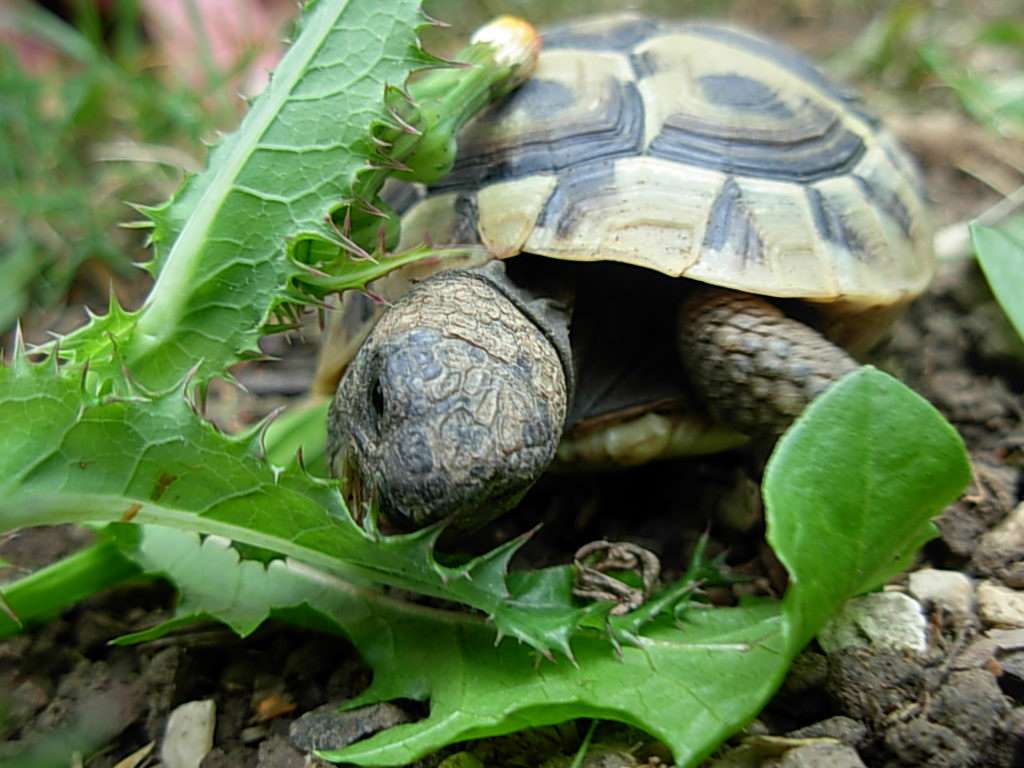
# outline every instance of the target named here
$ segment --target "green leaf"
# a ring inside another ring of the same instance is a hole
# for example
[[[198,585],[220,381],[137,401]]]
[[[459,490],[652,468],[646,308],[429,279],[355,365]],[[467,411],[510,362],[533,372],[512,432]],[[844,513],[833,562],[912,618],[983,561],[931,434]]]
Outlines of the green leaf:
[[[290,407],[272,421],[267,429],[264,441],[267,447],[267,460],[277,466],[289,466],[301,452],[304,464],[308,471],[315,475],[326,477],[330,475],[326,458],[326,425],[330,398],[312,397],[294,407]]]
[[[0,530],[65,522],[115,522],[122,519],[217,535],[293,557],[359,581],[371,580],[467,604],[491,617],[498,632],[509,634],[543,651],[568,651],[568,639],[586,612],[565,600],[559,604],[535,592],[513,595],[506,582],[507,564],[524,539],[514,540],[495,551],[455,567],[441,566],[432,555],[439,527],[404,536],[375,538],[352,522],[334,482],[312,477],[296,464],[280,469],[261,459],[259,431],[236,437],[223,435],[197,416],[179,388],[159,395],[103,396],[88,393],[76,371],[58,370],[52,361],[31,365],[21,351],[9,368],[0,368],[0,432],[6,436],[0,458]]]
[[[167,386],[200,361],[216,374],[254,348],[261,328],[285,289],[292,268],[284,257],[285,244],[304,236],[334,239],[325,222],[331,210],[349,197],[352,184],[373,155],[368,138],[373,124],[387,118],[382,98],[386,85],[402,85],[411,71],[422,63],[416,32],[419,1],[320,0],[307,10],[300,35],[275,70],[271,83],[254,103],[238,131],[212,151],[208,170],[192,179],[158,217],[154,240],[168,247],[156,283],[126,350],[132,374],[151,386]]]
[[[262,333],[295,324],[299,306],[318,303],[326,294],[357,287],[413,260],[448,254],[419,247],[397,254],[386,251],[398,238],[399,220],[376,195],[388,177],[400,172],[412,180],[430,180],[448,171],[454,159],[455,133],[474,113],[521,82],[537,63],[533,28],[499,24],[495,42],[472,43],[461,54],[465,66],[429,72],[405,88],[413,70],[446,64],[420,49],[416,30],[427,23],[416,0],[320,0],[307,6],[299,37],[276,69],[271,82],[254,103],[239,128],[211,151],[207,170],[187,180],[176,196],[162,206],[138,209],[151,219],[156,282],[143,307],[119,324],[102,318],[61,341],[63,360],[92,367],[92,381],[99,391],[111,391],[124,368],[143,389],[160,391],[190,373],[200,385],[213,376],[224,375],[232,364],[260,354],[256,343]]]
[[[374,670],[372,687],[347,707],[395,698],[430,699],[429,719],[393,729],[329,757],[362,765],[404,765],[449,743],[584,717],[615,719],[643,728],[672,746],[681,764],[701,758],[752,716],[774,688],[786,664],[778,605],[766,604],[722,610],[693,609],[679,627],[667,616],[649,626],[642,647],[626,647],[618,658],[600,632],[578,637],[572,642],[576,660],[545,661],[523,645],[507,640],[495,645],[494,630],[477,616],[404,603],[370,587],[353,583],[293,561],[245,562],[230,547],[183,532],[147,525],[138,536],[126,534],[123,553],[151,575],[163,574],[182,589],[176,618],[149,631],[122,638],[122,642],[147,641],[188,623],[214,616],[244,634],[268,616],[334,629],[347,635]]]
[[[117,354],[97,354],[96,345],[115,345],[135,378],[149,388],[163,389],[196,367],[199,380],[223,373],[227,367],[255,351],[261,329],[277,306],[288,297],[289,282],[301,270],[287,258],[287,250],[302,238],[337,239],[327,221],[329,213],[351,197],[353,184],[375,154],[370,132],[389,117],[384,98],[385,86],[402,86],[412,71],[430,61],[418,46],[419,0],[322,0],[308,5],[299,37],[277,67],[271,83],[257,99],[237,132],[223,140],[211,153],[208,170],[191,178],[169,204],[148,211],[154,220],[153,238],[158,253],[158,282],[141,310],[114,336],[95,325],[67,340],[61,349],[80,363],[89,358],[95,374]]]
[[[987,280],[993,293],[1020,337],[1024,340],[1024,216],[1020,216],[1001,227],[991,227],[975,222],[970,227],[974,248]]]
[[[18,579],[3,585],[0,600],[5,600],[10,612],[0,613],[0,639],[17,633],[26,627],[55,617],[81,600],[138,574],[138,568],[123,556],[116,545],[102,536],[99,541],[67,557]]]
[[[970,467],[961,437],[928,402],[894,379],[868,366],[845,377],[805,411],[776,447],[766,469],[763,492],[766,506],[769,542],[790,575],[790,587],[784,602],[793,651],[798,650],[848,598],[876,588],[908,566],[919,547],[936,533],[930,520],[957,497],[970,480]]]
[[[446,743],[500,734],[530,726],[553,724],[581,716],[613,719],[639,727],[670,745],[680,765],[694,764],[752,717],[774,689],[786,664],[777,605],[744,608],[690,611],[682,628],[665,619],[647,629],[642,648],[625,647],[619,658],[601,636],[580,636],[573,643],[577,667],[564,660],[538,663],[519,647],[506,642],[494,647],[483,628],[455,625],[446,629],[388,620],[400,642],[393,648],[366,649],[375,671],[374,683],[361,702],[414,693],[407,676],[418,673],[430,692],[431,711],[428,720],[391,730],[332,755],[331,759],[367,765],[401,765]],[[415,638],[426,630],[436,641],[426,645]]]

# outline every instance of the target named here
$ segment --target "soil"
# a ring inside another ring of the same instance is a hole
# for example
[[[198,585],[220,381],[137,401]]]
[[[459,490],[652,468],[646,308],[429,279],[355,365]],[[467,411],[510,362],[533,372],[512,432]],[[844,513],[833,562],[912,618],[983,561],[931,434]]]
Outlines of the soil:
[[[351,739],[424,712],[408,701],[335,719],[322,706],[351,697],[369,683],[369,673],[343,639],[270,623],[244,641],[215,625],[134,647],[111,646],[108,640],[167,618],[174,596],[166,585],[130,584],[102,593],[23,635],[0,642],[0,757],[0,766],[68,766],[84,755],[92,768],[156,765],[169,714],[183,703],[211,698],[216,704],[216,731],[202,767],[243,766],[278,768],[316,764],[304,751],[344,731]],[[929,605],[930,650],[919,657],[865,648],[828,656],[814,644],[798,659],[785,685],[745,735],[832,739],[867,766],[1006,767],[1024,765],[1024,630],[1001,627],[972,610],[963,616]],[[938,520],[941,536],[926,546],[917,566],[959,571],[978,582],[1024,590],[1024,553],[1018,539],[991,533],[1024,499],[1024,360],[973,261],[946,262],[930,293],[914,304],[872,360],[900,377],[939,408],[963,435],[971,455],[976,481]],[[577,546],[598,538],[627,539],[661,555],[669,578],[681,570],[698,537],[711,527],[711,554],[724,553],[733,571],[752,577],[741,589],[777,595],[784,577],[763,543],[756,460],[746,454],[729,455],[580,479],[549,478],[528,498],[523,511],[498,521],[474,545],[486,548],[542,521],[543,531],[518,560],[521,567],[568,561]],[[313,344],[269,339],[281,363],[247,365],[238,375],[251,389],[247,396],[227,385],[215,387],[209,399],[221,426],[235,430],[301,393],[312,372]],[[583,722],[490,741],[469,748],[488,765],[568,765],[589,725]],[[954,167],[949,157],[929,154],[928,136],[907,132],[925,161],[929,186],[944,224],[966,219],[993,195]],[[0,556],[23,569],[33,569],[73,551],[89,538],[82,530],[65,527],[18,532],[0,544]],[[664,749],[613,723],[599,726],[586,766],[664,765],[669,759]],[[797,762],[798,750],[749,765],[844,765],[832,750]],[[721,589],[711,596],[722,603],[734,600],[735,590]],[[133,762],[128,757],[155,744],[153,751]],[[437,766],[444,754],[422,762]]]

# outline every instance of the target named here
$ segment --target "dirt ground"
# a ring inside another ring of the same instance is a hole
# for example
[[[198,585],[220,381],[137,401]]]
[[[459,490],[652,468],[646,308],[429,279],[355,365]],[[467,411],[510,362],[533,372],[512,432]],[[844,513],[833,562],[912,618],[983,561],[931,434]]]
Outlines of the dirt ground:
[[[977,482],[938,521],[942,536],[927,545],[916,567],[959,572],[969,577],[966,612],[926,602],[928,651],[916,655],[871,647],[828,654],[815,643],[801,657],[781,690],[746,736],[787,735],[802,739],[825,737],[852,748],[864,766],[1007,767],[1024,765],[1024,624],[982,610],[979,589],[1024,590],[1024,357],[972,261],[954,258],[943,265],[931,291],[911,308],[871,359],[933,402],[962,433],[971,455]],[[216,624],[135,647],[111,647],[109,639],[166,619],[174,598],[166,585],[132,584],[96,596],[47,624],[0,643],[0,752],[0,766],[86,765],[103,768],[155,765],[170,711],[184,703],[212,698],[216,703],[214,746],[201,765],[288,768],[311,764],[301,748],[320,727],[358,737],[386,723],[424,713],[413,703],[361,713],[340,723],[299,716],[353,695],[367,685],[370,675],[343,639],[270,623],[244,642]],[[540,519],[545,527],[521,559],[524,566],[566,561],[581,543],[602,537],[635,541],[660,553],[670,574],[679,572],[694,542],[710,524],[713,552],[725,552],[734,571],[753,577],[753,589],[772,593],[779,581],[764,548],[755,462],[742,452],[679,464],[651,466],[615,475],[542,482],[521,513],[496,523],[480,546],[507,538]],[[922,159],[942,226],[965,220],[998,196],[954,165],[950,141],[964,142],[964,152],[986,153],[986,143],[966,121],[948,125],[948,114],[890,121]],[[218,408],[227,422],[243,423],[300,394],[312,370],[314,346],[273,341],[285,362],[242,370],[250,396],[222,387]],[[588,723],[490,741],[473,749],[489,765],[569,765]],[[26,570],[71,552],[89,537],[75,528],[22,531],[0,544],[0,557]],[[601,726],[594,742],[603,745],[582,764],[592,766],[664,765],[666,751],[617,726]],[[858,765],[819,755],[799,762],[765,746],[761,765]],[[125,759],[155,743],[157,749],[133,762]],[[637,510],[626,520],[609,510]],[[713,598],[726,602],[734,596],[725,590]],[[892,586],[906,592],[907,577]],[[437,766],[444,754],[422,762]],[[92,756],[76,764],[73,753]]]

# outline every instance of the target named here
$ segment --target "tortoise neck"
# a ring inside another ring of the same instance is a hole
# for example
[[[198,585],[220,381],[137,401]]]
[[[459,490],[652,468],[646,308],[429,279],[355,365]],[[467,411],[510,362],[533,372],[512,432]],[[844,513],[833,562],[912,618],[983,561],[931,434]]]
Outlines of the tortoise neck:
[[[519,256],[512,263],[496,260],[467,272],[487,282],[509,299],[545,336],[557,353],[565,378],[568,401],[567,414],[571,409],[576,386],[576,374],[569,334],[575,293],[575,282],[568,270],[553,268],[551,259],[543,259],[543,263],[534,264],[532,258]]]

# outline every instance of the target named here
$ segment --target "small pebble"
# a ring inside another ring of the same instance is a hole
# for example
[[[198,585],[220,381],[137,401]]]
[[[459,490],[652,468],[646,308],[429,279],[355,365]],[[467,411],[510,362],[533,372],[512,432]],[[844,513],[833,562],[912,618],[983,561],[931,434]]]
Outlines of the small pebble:
[[[992,582],[984,582],[978,586],[977,593],[979,616],[986,625],[1013,628],[1024,628],[1024,591],[1015,590]]]
[[[855,748],[862,746],[867,743],[869,734],[867,726],[863,723],[850,717],[838,715],[787,733],[787,737],[796,739],[831,738],[849,746]]]
[[[1024,651],[1018,651],[1000,659],[1001,673],[998,678],[999,685],[1004,694],[1010,697],[1018,704],[1024,704]]]
[[[960,653],[954,658],[951,668],[955,670],[962,670],[985,667],[993,663],[999,645],[990,638],[982,636],[974,640]]]
[[[216,718],[216,706],[214,700],[197,700],[180,705],[171,712],[168,719],[160,754],[164,768],[198,768],[203,759],[212,748]]]
[[[922,569],[911,574],[909,578],[909,593],[922,604],[930,604],[943,609],[962,620],[972,616],[973,611],[974,589],[971,580],[963,573],[956,571],[929,569]]]
[[[380,731],[411,720],[410,716],[402,709],[392,704],[382,703],[342,712],[336,702],[321,706],[302,715],[290,725],[289,739],[298,750],[307,751],[340,749]]]
[[[943,684],[930,698],[927,715],[930,721],[948,728],[966,741],[975,753],[983,752],[992,739],[998,734],[1001,721],[1010,709],[992,673],[983,669],[951,672]]]
[[[849,600],[838,614],[830,620],[818,636],[818,640],[824,651],[830,656],[845,649],[860,647],[882,650],[907,651],[921,654],[927,650],[927,629],[925,617],[918,602],[904,594],[896,592],[882,592],[869,594]]]
[[[995,527],[982,536],[972,556],[972,565],[979,573],[997,578],[1009,586],[1016,588],[1024,588],[1024,502],[1022,502]]]
[[[239,736],[242,743],[248,745],[252,745],[265,739],[267,735],[267,730],[265,726],[261,725],[254,725],[242,729]]]
[[[930,721],[925,717],[917,717],[907,722],[898,722],[885,731],[884,744],[897,760],[891,765],[928,767],[935,766],[954,768],[970,768],[976,765],[972,751],[966,740],[947,727]]]
[[[994,757],[998,756],[1000,752],[1008,758],[997,764],[1019,766],[1024,764],[1024,706],[1013,709],[1004,722],[1004,737],[996,748]]]
[[[996,546],[1004,546],[1011,549],[1020,555],[1024,557],[1024,502],[1020,502],[1003,520],[990,531],[983,536],[981,543]]]
[[[777,764],[779,768],[867,768],[854,748],[843,744],[812,744],[787,751]]]
[[[256,768],[306,768],[307,764],[304,755],[293,748],[284,737],[274,735],[259,744]]]
[[[1024,650],[1024,629],[1005,629],[993,628],[978,637],[962,652],[957,656],[951,669],[960,670],[976,668],[990,665],[998,655],[1011,652]]]
[[[985,632],[985,636],[996,643],[1000,651],[1007,652],[1020,650],[1024,650],[1024,628],[1000,629],[996,627]]]

